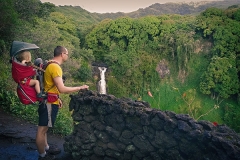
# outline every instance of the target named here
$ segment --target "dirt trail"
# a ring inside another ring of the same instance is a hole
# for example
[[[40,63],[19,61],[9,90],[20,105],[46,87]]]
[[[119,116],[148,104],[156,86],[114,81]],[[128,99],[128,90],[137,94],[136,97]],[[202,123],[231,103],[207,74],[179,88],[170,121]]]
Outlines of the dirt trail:
[[[38,158],[38,154],[37,149],[35,143],[35,139],[37,128],[37,126],[21,119],[15,117],[5,112],[4,112],[2,108],[0,108],[0,160],[37,160]],[[64,152],[63,146],[64,140],[62,137],[55,136],[51,134],[48,134],[48,139],[49,145],[53,145],[57,146],[62,149],[61,153],[56,156],[58,160],[65,159],[71,160],[70,159],[72,158],[68,154]]]

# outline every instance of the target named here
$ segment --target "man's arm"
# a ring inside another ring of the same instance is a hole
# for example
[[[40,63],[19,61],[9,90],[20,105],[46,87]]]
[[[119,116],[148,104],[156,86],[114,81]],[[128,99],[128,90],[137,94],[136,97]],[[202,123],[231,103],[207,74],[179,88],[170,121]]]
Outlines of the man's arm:
[[[78,91],[82,89],[87,89],[90,87],[86,85],[75,87],[67,87],[64,85],[62,77],[55,77],[53,80],[60,93],[70,93]]]

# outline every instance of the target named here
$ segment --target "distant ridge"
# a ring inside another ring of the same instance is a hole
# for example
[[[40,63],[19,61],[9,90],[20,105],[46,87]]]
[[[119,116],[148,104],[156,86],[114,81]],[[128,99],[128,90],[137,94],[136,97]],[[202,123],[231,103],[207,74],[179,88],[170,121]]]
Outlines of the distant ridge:
[[[192,15],[196,15],[210,7],[223,8],[223,9],[233,5],[240,5],[240,0],[227,0],[223,1],[209,1],[189,2],[180,2],[174,3],[170,2],[163,4],[156,3],[150,6],[145,8],[141,8],[136,11],[131,12],[127,13],[120,12],[114,13],[101,13],[103,14],[97,13],[91,13],[97,15],[101,19],[109,18],[111,19],[115,19],[119,17],[126,16],[133,18],[137,18],[149,15],[154,15],[171,14],[175,14],[186,15],[190,14]]]
[[[122,12],[112,13],[92,13],[84,9],[79,6],[61,6],[57,7],[57,11],[75,20],[80,26],[83,25],[88,25],[95,24],[103,20],[104,19],[116,19],[120,17],[124,17],[125,16],[133,18],[138,18],[143,17],[149,15],[154,15],[156,16],[166,14],[192,15],[197,15],[199,14],[208,8],[213,7],[225,9],[231,6],[236,5],[240,7],[240,0],[225,0],[223,1],[210,1],[192,2],[184,3],[186,2],[176,3],[168,3],[162,4],[156,3],[145,8],[141,8],[135,11],[127,13]]]

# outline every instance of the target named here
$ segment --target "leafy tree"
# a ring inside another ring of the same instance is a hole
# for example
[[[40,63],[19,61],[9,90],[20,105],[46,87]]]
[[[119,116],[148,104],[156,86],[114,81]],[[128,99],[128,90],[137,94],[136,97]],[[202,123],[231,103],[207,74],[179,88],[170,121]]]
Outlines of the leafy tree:
[[[161,31],[159,26],[161,21],[158,17],[154,16],[149,16],[139,19],[139,20],[141,24],[143,29],[143,33],[145,33],[145,40],[143,40],[143,46],[145,49],[146,50],[150,51],[157,50],[159,47],[159,36]]]
[[[15,9],[19,15],[19,18],[22,20],[27,20],[29,21],[38,16],[38,13],[41,7],[41,2],[38,0],[14,0]]]
[[[40,4],[40,8],[38,12],[38,17],[41,18],[47,18],[51,13],[56,11],[56,6],[54,4],[47,2],[46,3],[42,3]]]
[[[71,35],[75,35],[76,37],[76,33],[77,29],[75,23],[74,24],[73,20],[59,12],[52,12],[49,18],[49,20],[50,20],[56,23],[58,28],[59,29],[63,31],[65,31],[71,34]]]
[[[223,22],[223,20],[225,17],[222,10],[221,9],[213,8],[208,8],[208,9],[200,14],[201,15],[197,17],[197,20],[196,29],[202,32],[204,37],[212,36],[214,32],[214,31],[218,26],[222,26]]]
[[[240,38],[239,35],[240,31],[238,26],[240,25],[238,21],[233,20],[231,15],[229,19],[225,14],[230,14],[227,11],[223,12],[219,9],[211,8],[202,13],[197,19],[198,21],[198,29],[203,32],[205,37],[208,37],[212,39],[214,45],[211,51],[213,57],[212,58],[207,71],[203,74],[202,78],[202,82],[200,84],[200,88],[203,93],[208,94],[212,93],[224,98],[227,98],[232,95],[238,93],[239,87],[239,80],[238,76],[239,70],[239,60],[238,62],[239,48],[238,43]],[[210,22],[212,19],[212,25]]]
[[[109,23],[111,20],[104,20],[94,27],[92,31],[87,35],[86,36],[86,43],[88,46],[88,48],[92,49],[95,57],[96,59],[96,61],[103,60],[104,55],[107,54],[108,51],[110,46],[110,41],[107,31],[108,33],[108,29]]]
[[[210,17],[221,16],[219,17],[223,16],[223,10],[222,9],[214,8],[209,8],[207,9],[203,12],[201,14],[206,17]]]
[[[92,75],[91,68],[88,64],[89,63],[83,63],[79,69],[78,70],[77,75],[76,73],[76,78],[80,80],[81,81],[86,82],[86,81],[91,79]]]
[[[41,19],[36,18],[35,21],[34,28],[33,25],[27,22],[24,22],[25,25],[20,25],[17,27],[18,31],[18,34],[16,34],[15,39],[18,40],[36,44],[40,47],[40,51],[39,51],[37,56],[42,58],[44,59],[48,59],[51,57],[52,57],[53,48],[55,48],[57,43],[58,44],[59,44],[58,41],[60,37],[60,34],[57,27],[56,23],[49,21],[45,21]]]
[[[7,41],[11,41],[13,39],[14,31],[14,27],[18,25],[18,14],[15,10],[14,5],[14,0],[2,0],[4,1],[0,1],[0,23],[0,40]],[[0,47],[1,48],[2,48],[5,43],[3,42]]]
[[[233,19],[237,21],[240,21],[240,9],[236,10],[233,14]]]
[[[35,17],[42,18],[47,18],[50,14],[50,13],[55,11],[55,5],[51,3],[41,3],[41,1],[39,0],[12,0],[14,3],[15,11],[19,14],[19,18],[22,20],[28,20],[26,21],[34,20]]]
[[[201,78],[202,80],[200,84],[200,90],[205,94],[215,94],[220,97],[224,98],[228,98],[231,95],[238,93],[239,85],[239,84],[236,67],[236,63],[234,59],[226,58],[227,57],[222,58],[216,56],[212,58],[212,62],[210,63],[206,72],[205,71],[203,75]]]

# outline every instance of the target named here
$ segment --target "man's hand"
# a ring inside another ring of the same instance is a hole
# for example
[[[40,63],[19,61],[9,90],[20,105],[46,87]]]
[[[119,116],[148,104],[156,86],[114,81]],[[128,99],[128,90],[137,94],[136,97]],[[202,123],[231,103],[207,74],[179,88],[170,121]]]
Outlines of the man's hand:
[[[82,90],[87,89],[88,91],[89,86],[87,85],[82,85],[84,86],[80,86],[79,89],[80,90]]]
[[[59,100],[59,108],[62,108],[63,106],[62,100],[60,98]]]

